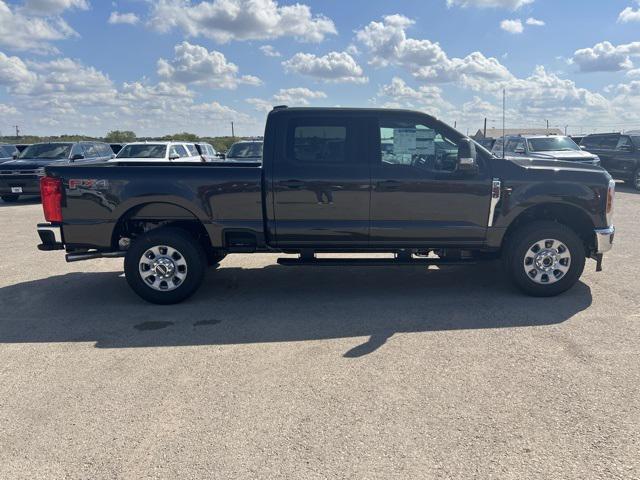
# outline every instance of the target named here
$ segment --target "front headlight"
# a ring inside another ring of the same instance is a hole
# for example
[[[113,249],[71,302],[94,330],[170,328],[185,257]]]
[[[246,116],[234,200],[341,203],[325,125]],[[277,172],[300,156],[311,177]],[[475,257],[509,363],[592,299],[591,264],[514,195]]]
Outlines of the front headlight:
[[[600,165],[601,161],[599,157],[600,156],[594,155],[593,158],[594,163],[597,163],[595,164]]]

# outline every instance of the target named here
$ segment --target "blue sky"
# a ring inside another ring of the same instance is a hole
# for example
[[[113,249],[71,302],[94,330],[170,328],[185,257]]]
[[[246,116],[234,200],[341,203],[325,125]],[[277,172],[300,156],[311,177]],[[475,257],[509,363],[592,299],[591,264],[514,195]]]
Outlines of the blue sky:
[[[266,0],[118,0],[0,0],[0,131],[5,135],[17,123],[25,134],[83,133],[102,136],[110,129],[131,129],[140,135],[158,135],[186,130],[205,135],[228,135],[232,119],[239,134],[261,134],[266,113],[273,104],[328,106],[403,107],[426,111],[458,125],[459,130],[474,133],[488,116],[490,125],[500,125],[502,88],[508,92],[507,119],[510,126],[544,126],[547,121],[572,133],[640,128],[640,2],[636,0],[583,1],[575,0],[351,0],[301,0],[297,2]]]

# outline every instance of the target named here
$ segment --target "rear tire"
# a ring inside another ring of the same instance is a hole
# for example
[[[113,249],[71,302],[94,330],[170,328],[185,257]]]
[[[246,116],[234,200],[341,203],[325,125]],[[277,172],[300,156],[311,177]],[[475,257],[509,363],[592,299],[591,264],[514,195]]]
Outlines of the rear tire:
[[[570,289],[579,279],[584,269],[586,252],[583,242],[573,230],[566,226],[552,221],[536,221],[517,230],[508,241],[503,258],[507,272],[516,286],[525,293],[532,296],[543,297],[556,296]]]
[[[149,302],[163,305],[179,303],[192,295],[199,287],[203,281],[207,260],[204,250],[197,240],[187,232],[179,228],[163,227],[149,232],[138,238],[133,242],[127,252],[124,263],[125,273],[128,284],[140,297]]]
[[[20,196],[20,195],[11,194],[9,195],[2,195],[0,198],[6,203],[14,203],[18,201]]]

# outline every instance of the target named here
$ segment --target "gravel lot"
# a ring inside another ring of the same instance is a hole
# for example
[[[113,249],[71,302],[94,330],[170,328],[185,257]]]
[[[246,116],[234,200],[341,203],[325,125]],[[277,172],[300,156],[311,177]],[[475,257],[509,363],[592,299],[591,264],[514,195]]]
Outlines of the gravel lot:
[[[65,264],[62,252],[38,252],[35,225],[42,217],[39,203],[0,204],[0,271],[0,479],[214,478],[219,479],[413,478],[614,479],[640,478],[640,264],[638,260],[640,195],[620,185],[616,204],[617,246],[605,259],[605,272],[595,274],[595,262],[589,261],[581,283],[563,296],[552,299],[527,298],[512,289],[495,264],[428,270],[413,268],[292,268],[276,266],[274,255],[229,256],[209,277],[195,298],[182,305],[162,307],[144,303],[130,291],[123,276],[121,259]]]

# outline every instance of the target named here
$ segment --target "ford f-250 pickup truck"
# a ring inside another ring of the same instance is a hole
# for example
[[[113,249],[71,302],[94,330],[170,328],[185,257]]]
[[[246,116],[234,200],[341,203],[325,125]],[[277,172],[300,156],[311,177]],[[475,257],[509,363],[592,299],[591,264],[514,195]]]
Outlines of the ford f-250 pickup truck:
[[[594,258],[599,271],[604,253],[611,248],[615,231],[612,221],[615,184],[607,172],[593,165],[535,159],[501,160],[457,131],[427,114],[402,110],[275,107],[266,120],[263,163],[214,163],[187,165],[122,164],[45,167],[46,175],[40,182],[46,223],[38,225],[42,250],[65,249],[67,261],[122,256],[128,285],[144,299],[159,304],[178,303],[194,293],[201,283],[207,265],[215,265],[228,253],[279,252],[300,256],[279,258],[280,265],[431,265],[456,264],[501,257],[513,282],[524,292],[538,296],[558,295],[573,286],[582,274],[586,258]],[[394,253],[386,258],[373,254],[371,258],[315,257],[318,253]]]

